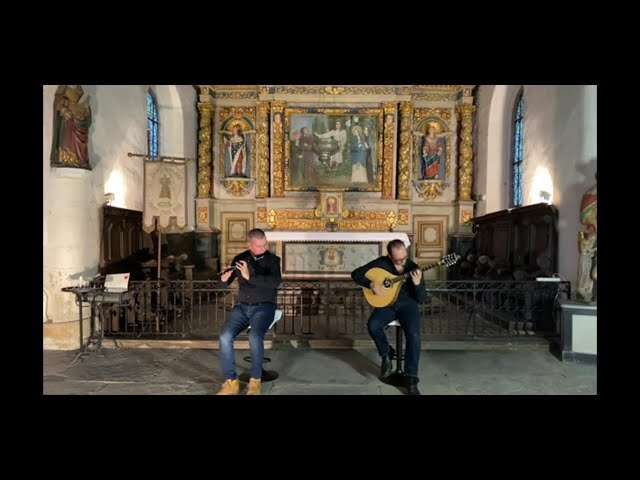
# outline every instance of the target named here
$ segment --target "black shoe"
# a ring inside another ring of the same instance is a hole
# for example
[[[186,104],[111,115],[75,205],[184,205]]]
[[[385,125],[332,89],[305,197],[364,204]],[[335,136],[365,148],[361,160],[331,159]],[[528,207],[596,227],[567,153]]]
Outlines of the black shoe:
[[[409,395],[421,395],[421,394],[417,387],[417,384],[419,381],[418,377],[411,376],[407,376],[406,379],[406,383],[408,394]]]
[[[380,369],[380,377],[382,378],[386,378],[390,376],[393,370],[393,366],[389,355],[382,357],[382,361]]]

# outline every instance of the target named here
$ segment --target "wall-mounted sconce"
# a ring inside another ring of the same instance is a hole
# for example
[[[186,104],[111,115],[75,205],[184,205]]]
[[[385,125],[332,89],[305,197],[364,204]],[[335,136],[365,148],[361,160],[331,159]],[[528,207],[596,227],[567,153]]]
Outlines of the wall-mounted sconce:
[[[105,201],[104,205],[112,205],[110,204],[114,201],[115,197],[114,193],[105,193],[104,197]]]

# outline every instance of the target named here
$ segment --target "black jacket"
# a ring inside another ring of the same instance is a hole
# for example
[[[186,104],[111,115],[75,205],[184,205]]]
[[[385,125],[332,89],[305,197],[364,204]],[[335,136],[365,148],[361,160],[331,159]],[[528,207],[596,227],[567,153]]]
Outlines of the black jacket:
[[[371,281],[365,277],[368,270],[376,267],[381,268],[396,276],[399,275],[392,260],[387,256],[382,256],[358,268],[351,273],[351,278],[359,285],[366,288],[370,288]],[[428,296],[425,285],[424,276],[416,287],[410,277],[403,283],[398,296],[397,303],[402,303],[408,300],[412,300],[421,303],[425,301]],[[420,267],[411,260],[406,260],[404,274]]]
[[[270,303],[277,304],[277,289],[281,281],[280,257],[277,256],[268,251],[264,254],[254,259],[249,249],[237,255],[232,261],[231,266],[235,265],[239,261],[243,260],[247,262],[250,274],[249,280],[245,280],[238,269],[234,270],[227,282],[219,282],[220,288],[227,288],[237,277],[239,286],[238,302],[247,304]]]

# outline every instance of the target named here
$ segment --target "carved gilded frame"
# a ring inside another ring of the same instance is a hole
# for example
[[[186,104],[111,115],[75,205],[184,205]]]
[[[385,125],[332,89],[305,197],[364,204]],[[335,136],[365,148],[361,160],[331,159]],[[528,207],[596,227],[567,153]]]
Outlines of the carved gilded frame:
[[[256,121],[256,107],[222,107],[219,113],[218,133],[219,167],[220,176],[219,179],[228,192],[236,196],[244,196],[249,193],[256,179],[258,135]],[[232,124],[236,122],[241,124],[243,132],[251,132],[251,138],[250,167],[249,178],[242,178],[240,177],[236,179],[226,178],[225,159],[225,155],[223,143],[223,131],[224,126]]]
[[[372,187],[357,187],[349,186],[345,188],[346,191],[373,192],[382,192],[383,186],[383,176],[388,175],[392,175],[392,170],[391,165],[387,165],[384,161],[383,138],[384,140],[384,112],[383,108],[309,108],[285,107],[284,112],[284,161],[283,165],[284,175],[284,191],[318,191],[318,186],[295,186],[291,185],[290,154],[291,147],[290,142],[291,114],[311,114],[342,115],[350,114],[357,115],[371,115],[376,116],[377,121],[376,156],[376,185]],[[341,187],[343,186],[325,185],[323,187]],[[319,185],[321,189],[323,185]]]
[[[455,139],[453,137],[451,130],[451,121],[452,109],[446,108],[416,108],[414,111],[414,131],[423,131],[428,123],[434,122],[440,125],[443,131],[451,133],[447,137],[447,142],[445,166],[445,178],[443,181],[435,180],[418,180],[419,176],[420,156],[420,137],[414,134],[413,153],[413,165],[414,185],[420,197],[428,199],[434,199],[441,195],[448,186],[452,183],[451,174],[451,153]]]

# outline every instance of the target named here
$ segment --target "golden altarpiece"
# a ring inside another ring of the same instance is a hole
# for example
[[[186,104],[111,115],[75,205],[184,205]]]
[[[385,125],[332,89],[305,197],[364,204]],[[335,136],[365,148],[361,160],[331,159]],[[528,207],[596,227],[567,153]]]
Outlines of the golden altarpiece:
[[[197,232],[220,234],[214,257],[220,256],[220,264],[225,266],[234,255],[245,249],[247,231],[255,227],[264,229],[274,251],[282,257],[283,278],[348,278],[352,269],[380,255],[389,239],[401,238],[410,245],[411,256],[418,264],[428,264],[446,254],[453,242],[472,238],[471,225],[474,202],[471,198],[473,162],[474,85],[352,86],[199,85]],[[446,269],[431,270],[431,278],[444,278]]]

